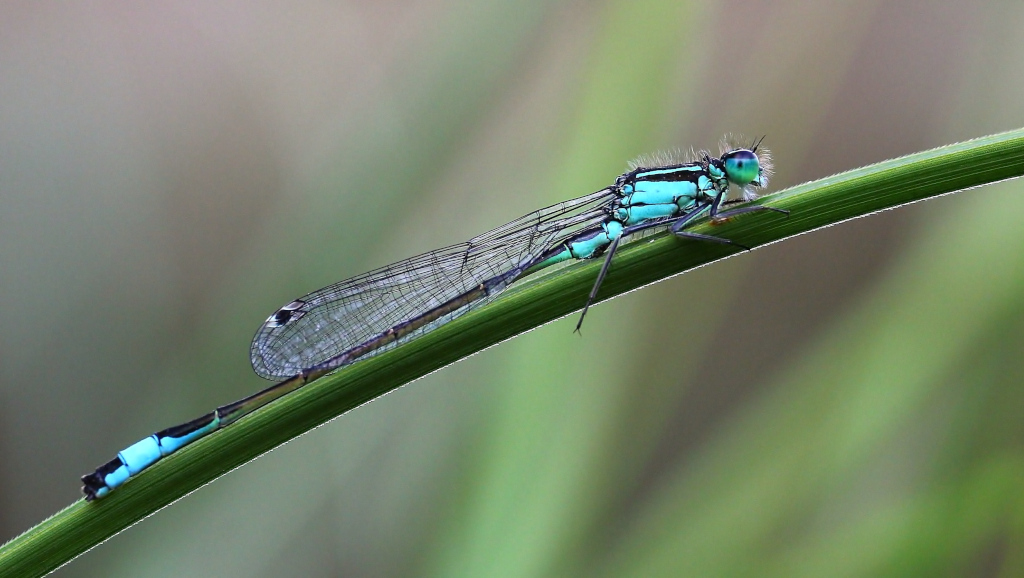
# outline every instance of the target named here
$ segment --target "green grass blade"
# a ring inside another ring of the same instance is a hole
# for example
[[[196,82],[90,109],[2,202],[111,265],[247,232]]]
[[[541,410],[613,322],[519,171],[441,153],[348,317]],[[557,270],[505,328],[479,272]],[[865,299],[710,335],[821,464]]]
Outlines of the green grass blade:
[[[0,548],[0,576],[28,576],[45,574],[146,516],[246,462],[343,413],[466,356],[577,310],[582,305],[600,265],[599,261],[573,264],[541,275],[518,286],[493,303],[404,346],[328,376],[157,463],[104,500],[89,504],[79,501]],[[751,246],[763,245],[829,225],[917,201],[1024,175],[1024,128],[895,159],[788,189],[765,199],[765,203],[792,211],[790,218],[768,213],[745,215],[717,227],[705,222],[692,230],[727,237]],[[630,244],[618,255],[599,297],[609,298],[734,254],[735,247],[679,240],[664,234]],[[267,488],[267,492],[286,492],[289,488]]]

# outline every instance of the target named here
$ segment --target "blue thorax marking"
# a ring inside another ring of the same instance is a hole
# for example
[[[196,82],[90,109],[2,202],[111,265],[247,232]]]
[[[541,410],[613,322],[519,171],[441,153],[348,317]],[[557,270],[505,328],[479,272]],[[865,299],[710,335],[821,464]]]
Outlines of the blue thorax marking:
[[[638,181],[642,180],[651,181],[693,180],[695,175],[703,174],[705,171],[704,167],[698,163],[690,164],[673,167],[668,167],[653,169],[638,169],[634,174],[634,180]]]
[[[634,191],[624,196],[621,202],[624,206],[641,205],[649,205],[675,203],[681,198],[693,200],[697,196],[698,186],[696,182],[687,180],[685,181],[640,181],[631,187]]]
[[[679,212],[679,206],[671,202],[660,204],[637,204],[629,206],[620,207],[613,212],[613,216],[615,220],[628,226],[640,223],[647,220],[672,216]]]
[[[622,197],[617,208],[612,212],[612,217],[627,225],[636,224],[648,219],[672,216],[690,211],[700,202],[714,197],[729,187],[724,170],[712,161],[705,163],[697,163],[652,169],[638,169],[621,177],[618,182]],[[657,208],[649,207],[655,205],[668,205]],[[671,205],[675,205],[678,210],[673,211]]]

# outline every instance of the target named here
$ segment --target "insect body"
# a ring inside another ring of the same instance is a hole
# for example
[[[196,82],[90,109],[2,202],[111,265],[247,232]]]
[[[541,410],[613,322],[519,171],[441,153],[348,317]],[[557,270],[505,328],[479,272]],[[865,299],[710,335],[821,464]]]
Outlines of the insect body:
[[[513,282],[557,263],[573,259],[605,258],[577,325],[578,330],[605,277],[620,243],[641,231],[657,227],[667,228],[678,237],[742,246],[730,240],[684,230],[696,219],[705,215],[715,220],[755,211],[789,212],[771,207],[748,205],[723,211],[725,203],[756,199],[755,189],[766,187],[771,173],[770,157],[756,142],[746,149],[724,146],[719,158],[703,152],[690,162],[664,160],[644,162],[617,178],[614,184],[596,192],[537,211],[463,243],[432,251],[331,285],[286,304],[267,319],[255,335],[250,352],[255,373],[279,383],[187,423],[158,432],[121,451],[116,458],[82,478],[86,500],[99,499],[159,459],[330,372],[402,344],[494,299]],[[742,193],[735,199],[727,198],[733,185]]]

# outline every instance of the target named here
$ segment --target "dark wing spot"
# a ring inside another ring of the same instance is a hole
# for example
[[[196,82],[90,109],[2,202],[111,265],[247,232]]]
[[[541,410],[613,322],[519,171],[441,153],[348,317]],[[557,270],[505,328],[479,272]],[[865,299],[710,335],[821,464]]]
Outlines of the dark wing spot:
[[[273,314],[267,321],[268,327],[280,327],[294,320],[301,318],[305,313],[300,309],[307,304],[299,299],[286,305]]]

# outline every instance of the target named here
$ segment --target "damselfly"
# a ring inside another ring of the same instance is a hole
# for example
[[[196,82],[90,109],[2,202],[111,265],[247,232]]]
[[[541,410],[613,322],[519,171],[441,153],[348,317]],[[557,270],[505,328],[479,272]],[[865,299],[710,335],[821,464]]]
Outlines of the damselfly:
[[[755,189],[767,186],[771,171],[770,155],[755,142],[745,149],[723,142],[719,158],[703,151],[684,161],[670,158],[640,159],[608,188],[534,212],[466,242],[429,252],[352,278],[313,292],[282,307],[264,322],[250,346],[253,369],[263,378],[283,381],[194,420],[153,434],[121,451],[116,458],[82,478],[86,500],[101,498],[159,459],[334,370],[393,348],[491,301],[515,281],[554,264],[568,260],[604,257],[604,262],[577,325],[578,330],[607,273],[620,242],[646,229],[666,228],[679,237],[736,245],[732,240],[684,230],[699,216],[719,219],[750,212],[767,210],[787,214],[783,209],[752,205],[722,211],[724,204],[754,200]],[[731,184],[739,187],[739,197],[729,200]]]

